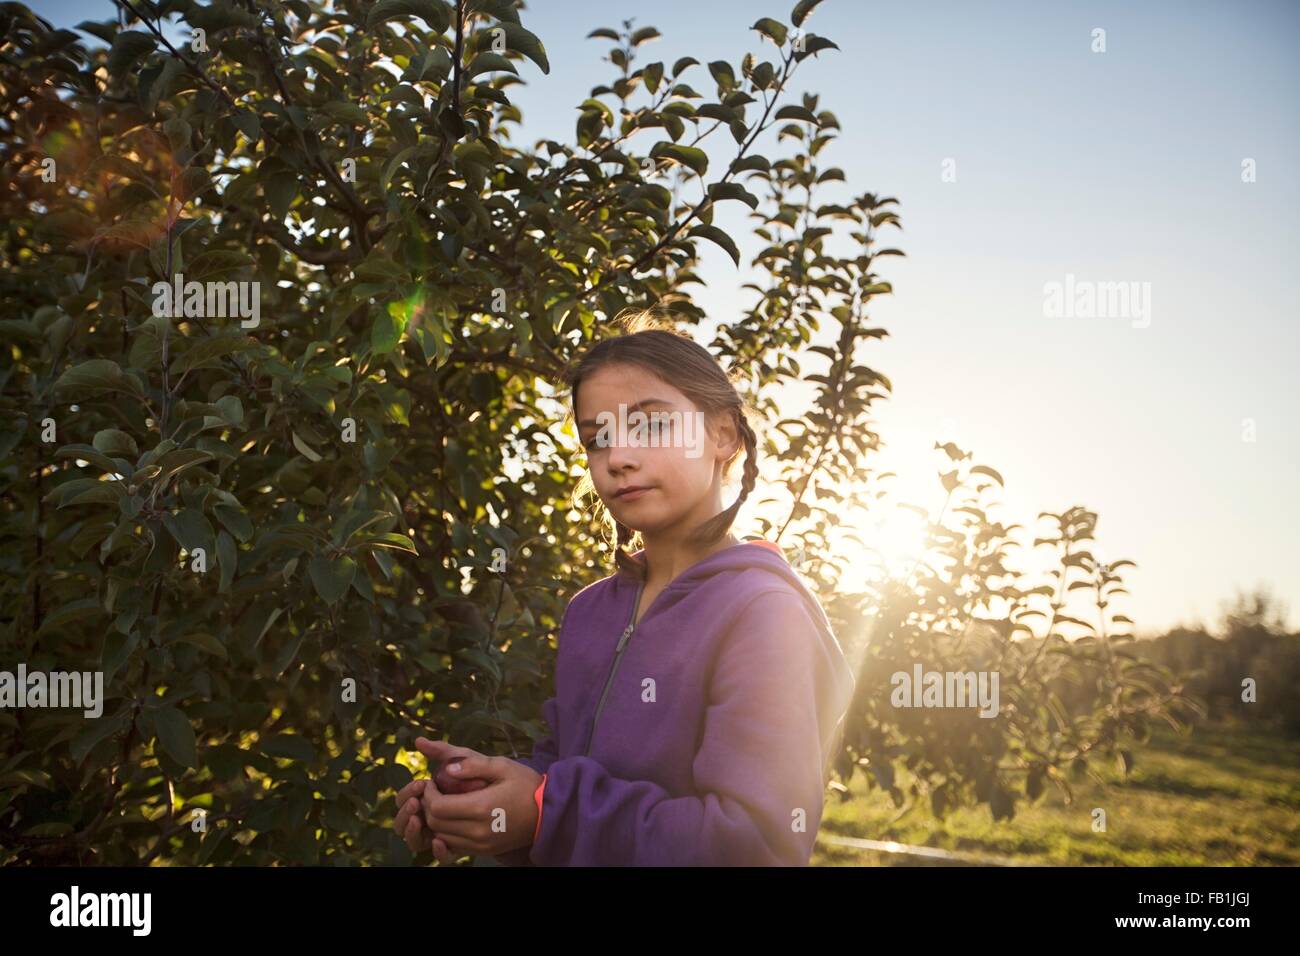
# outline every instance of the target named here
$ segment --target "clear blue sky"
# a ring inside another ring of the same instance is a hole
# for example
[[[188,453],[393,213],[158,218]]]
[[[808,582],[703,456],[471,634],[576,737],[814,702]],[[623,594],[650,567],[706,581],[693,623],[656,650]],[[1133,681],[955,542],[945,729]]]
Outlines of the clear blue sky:
[[[886,448],[878,467],[901,472],[899,490],[917,502],[938,506],[932,442],[952,439],[1006,476],[1006,520],[1031,522],[1038,512],[1082,504],[1100,513],[1098,533],[1106,558],[1137,560],[1127,612],[1144,632],[1215,617],[1234,589],[1265,583],[1289,606],[1291,627],[1300,625],[1300,500],[1297,496],[1300,262],[1300,4],[1284,2],[999,3],[939,2],[888,5],[826,0],[805,26],[840,46],[800,66],[795,91],[817,91],[844,129],[826,158],[846,171],[847,183],[824,202],[867,191],[900,198],[906,259],[881,260],[896,295],[879,303],[875,316],[892,334],[871,352],[871,364],[892,378],[896,392],[877,417]],[[589,30],[630,18],[665,35],[642,49],[644,62],[691,55],[702,61],[767,53],[749,26],[764,14],[787,22],[790,3],[609,0],[598,6],[550,0],[524,12],[523,22],[544,40],[553,69],[546,77],[530,62],[519,67],[529,86],[510,91],[526,117],[522,142],[544,135],[572,142],[575,106],[613,73],[605,41],[583,39]],[[1127,318],[1045,318],[1043,286],[1069,273],[1081,280],[1150,283],[1151,324],[1139,329]],[[739,317],[750,299],[738,286],[749,277],[719,251],[709,250],[702,272],[711,285],[698,298],[719,323]],[[106,0],[48,1],[32,8],[63,27],[112,10]],[[1106,30],[1107,53],[1091,53],[1091,31]],[[1257,163],[1257,182],[1241,182],[1242,159]],[[956,160],[957,182],[940,180],[945,158]],[[1255,442],[1242,441],[1245,419],[1254,420]],[[710,150],[721,163],[730,138]],[[699,67],[696,89],[713,88]]]

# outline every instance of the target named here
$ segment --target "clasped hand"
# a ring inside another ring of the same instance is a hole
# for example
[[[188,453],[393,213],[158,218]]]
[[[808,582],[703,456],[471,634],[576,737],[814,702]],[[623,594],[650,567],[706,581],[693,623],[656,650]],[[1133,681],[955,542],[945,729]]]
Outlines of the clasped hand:
[[[543,777],[530,767],[505,757],[487,756],[470,749],[420,737],[416,739],[416,748],[428,759],[434,777],[414,780],[397,792],[394,828],[415,854],[429,848],[439,862],[448,863],[465,854],[499,855],[531,844],[539,813],[532,797]]]

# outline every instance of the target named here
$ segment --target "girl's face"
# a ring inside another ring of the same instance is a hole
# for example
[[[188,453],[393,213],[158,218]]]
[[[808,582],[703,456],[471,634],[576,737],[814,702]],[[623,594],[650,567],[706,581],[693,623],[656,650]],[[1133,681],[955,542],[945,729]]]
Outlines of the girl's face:
[[[677,528],[689,530],[721,512],[721,468],[738,448],[739,435],[732,421],[711,430],[705,426],[703,413],[682,392],[639,365],[615,362],[599,368],[579,384],[576,406],[579,438],[587,452],[591,478],[602,501],[618,521],[644,535],[660,535]],[[639,410],[648,420],[641,430]]]

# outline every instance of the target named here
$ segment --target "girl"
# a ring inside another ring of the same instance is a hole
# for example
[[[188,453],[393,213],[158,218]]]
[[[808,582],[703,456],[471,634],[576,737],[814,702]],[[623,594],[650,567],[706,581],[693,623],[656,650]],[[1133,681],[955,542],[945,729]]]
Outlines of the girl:
[[[588,452],[589,470],[578,492],[593,487],[617,527],[616,571],[573,596],[560,623],[554,696],[542,708],[552,734],[536,742],[532,756],[517,761],[421,738],[416,746],[441,769],[435,782],[417,779],[398,793],[395,826],[414,851],[429,846],[441,862],[466,854],[492,854],[501,863],[520,865],[808,865],[821,816],[825,780],[854,687],[853,675],[819,605],[772,542],[740,542],[729,528],[757,479],[756,438],[732,383],[709,351],[677,332],[651,326],[644,312],[619,336],[594,345],[567,375],[580,438]],[[724,510],[721,491],[728,467],[744,451],[745,461],[740,497]],[[638,410],[651,417],[648,430],[629,412]],[[628,554],[638,532],[642,548]]]

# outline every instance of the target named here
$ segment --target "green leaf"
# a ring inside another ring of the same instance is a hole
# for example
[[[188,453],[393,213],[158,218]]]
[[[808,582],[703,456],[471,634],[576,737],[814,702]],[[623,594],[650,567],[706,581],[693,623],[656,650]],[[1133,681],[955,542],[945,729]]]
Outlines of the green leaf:
[[[49,774],[45,771],[37,769],[22,769],[10,771],[0,774],[0,790],[22,786],[38,786],[48,790],[53,788],[53,781]]]
[[[128,434],[117,429],[103,429],[95,434],[93,441],[94,447],[105,455],[112,456],[134,458],[138,456],[138,448],[133,438]]]
[[[281,170],[271,174],[263,183],[263,189],[273,214],[277,220],[283,220],[298,192],[299,186],[299,180],[296,174],[289,171]]]
[[[181,711],[174,707],[165,706],[154,712],[152,717],[158,741],[165,753],[180,765],[189,768],[195,767],[197,763],[196,740],[194,731],[189,721]]]
[[[232,536],[226,530],[222,530],[217,534],[216,546],[219,574],[219,593],[228,593],[236,572],[238,564],[238,549]]]
[[[653,158],[666,158],[685,165],[702,177],[708,166],[708,158],[704,151],[696,147],[691,147],[679,144],[661,142],[655,144],[651,149],[649,155]]]
[[[766,157],[756,154],[752,154],[736,160],[731,164],[730,169],[735,172],[750,171],[769,171],[771,167],[770,162]]]
[[[211,859],[213,855],[227,837],[235,828],[230,826],[211,829],[202,837],[201,846],[196,862],[196,866],[205,866]]]
[[[387,192],[394,175],[406,160],[420,152],[420,146],[408,146],[399,151],[386,165],[380,180],[380,188],[382,192]]]
[[[970,474],[981,474],[989,477],[996,481],[999,486],[1004,486],[1004,481],[1000,473],[994,469],[990,467],[982,465],[978,465],[970,468]]]
[[[370,340],[372,351],[378,354],[384,354],[396,348],[406,327],[407,319],[404,313],[404,304],[400,302],[390,302],[387,307],[376,315],[372,323]]]
[[[231,356],[237,353],[259,348],[259,341],[249,336],[236,333],[222,333],[212,336],[190,340],[183,338],[173,343],[173,349],[185,342],[191,342],[182,354],[176,357],[172,362],[170,371],[174,375],[179,375],[192,370],[210,365],[220,365],[220,359]]]
[[[279,734],[267,738],[260,743],[259,748],[261,752],[269,756],[291,759],[300,762],[309,763],[315,760],[315,750],[310,741],[299,735]]]
[[[645,67],[642,74],[646,87],[651,93],[656,92],[663,76],[664,64],[661,62],[654,62]]]
[[[257,113],[250,110],[241,109],[235,111],[232,118],[237,128],[252,142],[256,143],[260,137],[260,119]]]
[[[988,799],[994,822],[1003,819],[1013,819],[1015,814],[1014,797],[1001,786],[996,786]]]
[[[253,643],[254,650],[258,646],[276,621],[283,614],[283,608],[279,607],[273,607],[269,611],[265,620],[260,629],[257,637]]]
[[[62,837],[67,836],[75,832],[74,828],[71,823],[53,821],[35,825],[25,830],[23,835],[34,837]]]
[[[252,538],[254,531],[252,523],[246,514],[237,507],[226,504],[218,504],[213,507],[213,513],[221,524],[237,539],[241,542],[247,542]]]
[[[806,121],[814,123],[818,122],[816,115],[805,107],[791,104],[780,107],[773,118],[778,120],[789,119],[794,119]]]
[[[809,33],[803,40],[803,50],[794,52],[794,59],[798,62],[825,49],[839,49],[835,43],[826,38]]]
[[[176,449],[165,453],[157,463],[160,470],[157,480],[160,485],[164,485],[173,478],[189,468],[212,459],[211,454],[193,449]]]
[[[188,552],[192,552],[202,547],[209,558],[213,555],[215,546],[215,536],[212,526],[203,513],[193,508],[185,508],[178,513],[163,515],[163,521],[165,526],[179,544]]]
[[[799,0],[793,9],[791,15],[791,20],[794,26],[800,27],[821,0]]]
[[[382,0],[371,7],[367,16],[366,24],[369,29],[385,22],[411,17],[421,17],[433,32],[440,34],[448,30],[450,23],[449,13],[445,5],[434,0]]]
[[[708,63],[708,69],[722,91],[727,92],[733,90],[736,85],[734,72],[730,62],[719,60]]]
[[[116,504],[120,491],[115,482],[107,482],[91,478],[69,480],[60,484],[47,494],[44,500],[51,500],[56,502],[59,508],[75,503],[96,502],[110,504]]]
[[[80,765],[98,743],[122,731],[129,725],[132,711],[128,708],[124,708],[113,716],[90,721],[89,726],[69,743],[69,751],[74,764]]]
[[[689,231],[688,236],[708,239],[725,249],[738,267],[740,261],[739,249],[729,235],[720,228],[710,225],[701,225],[693,228]]]
[[[478,75],[487,72],[507,72],[517,75],[517,71],[512,62],[502,55],[488,51],[476,55],[465,70],[464,79],[468,81]]]
[[[331,559],[324,555],[316,555],[310,560],[308,568],[310,577],[319,596],[328,604],[334,604],[346,593],[356,571],[355,561],[346,555]]]
[[[243,424],[244,413],[242,404],[238,396],[228,395],[219,399],[214,403],[218,408],[227,422],[236,425]]]
[[[168,643],[180,643],[189,644],[221,658],[228,659],[228,653],[224,645],[214,636],[205,632],[188,633],[176,638]]]
[[[260,16],[250,10],[242,9],[242,4],[238,6],[231,2],[217,2],[207,5],[185,4],[185,17],[192,26],[206,30],[210,35],[219,31],[237,27],[252,29],[260,25]],[[162,4],[164,10],[168,4]]]
[[[282,648],[270,666],[270,674],[274,677],[279,677],[296,657],[305,635],[301,631],[291,637],[290,641]]]
[[[155,40],[151,34],[139,31],[127,30],[119,33],[112,43],[107,60],[107,69],[112,76],[120,76],[127,73],[142,58],[155,49]]]
[[[541,40],[537,36],[521,26],[516,22],[505,22],[500,25],[506,35],[506,42],[509,49],[516,50],[536,63],[544,74],[549,74],[550,70],[549,60]]]
[[[295,429],[291,434],[292,441],[296,449],[310,461],[314,462],[318,462],[322,460],[322,456],[317,452],[300,437]]]
[[[161,365],[161,344],[164,331],[171,328],[171,319],[164,315],[149,317],[137,327],[132,334],[132,340],[127,360],[131,366],[138,368],[153,368]]]
[[[771,39],[779,47],[785,43],[788,33],[787,27],[783,24],[770,17],[764,17],[755,22],[751,28],[758,31],[763,35]]]
[[[345,123],[350,123],[356,125],[363,125],[369,122],[369,118],[365,111],[351,103],[343,101],[331,101],[324,104],[321,109],[332,117]]]
[[[140,71],[137,88],[142,96],[142,104],[146,112],[153,113],[162,97],[171,95],[175,87],[175,82],[184,69],[180,61],[168,55],[159,65]]]
[[[1134,765],[1134,759],[1132,754],[1129,750],[1123,749],[1118,751],[1117,756],[1117,761],[1120,771],[1124,776],[1128,776]]]
[[[163,131],[173,151],[177,151],[189,145],[192,135],[192,127],[184,118],[177,116],[166,121],[163,125]]]
[[[45,618],[38,634],[59,633],[69,624],[77,620],[102,615],[102,611],[98,598],[90,597],[64,603],[60,605]],[[61,637],[68,637],[65,633]]]
[[[480,10],[492,16],[503,23],[519,23],[518,11],[514,7],[513,0],[476,0],[475,7]]]
[[[708,189],[708,193],[711,199],[715,201],[730,199],[735,199],[745,202],[752,209],[756,209],[759,203],[759,199],[738,183],[726,182],[728,183],[713,183]]]
[[[205,252],[199,255],[185,268],[184,273],[187,281],[194,280],[200,281],[213,279],[219,276],[226,276],[243,272],[256,265],[256,260],[247,254],[239,251],[218,249]]]
[[[105,359],[92,359],[80,363],[66,370],[53,385],[55,392],[74,391],[108,390],[140,394],[139,384],[132,378],[124,374],[117,362]]]
[[[376,548],[387,548],[405,551],[412,554],[418,554],[416,547],[410,538],[399,533],[386,533],[381,535],[369,536],[357,540],[357,545],[361,547]]]
[[[445,336],[441,324],[435,321],[428,321],[424,324],[416,328],[416,337],[419,343],[427,364],[437,361],[437,367],[441,367],[450,354],[450,350],[445,340]]]

